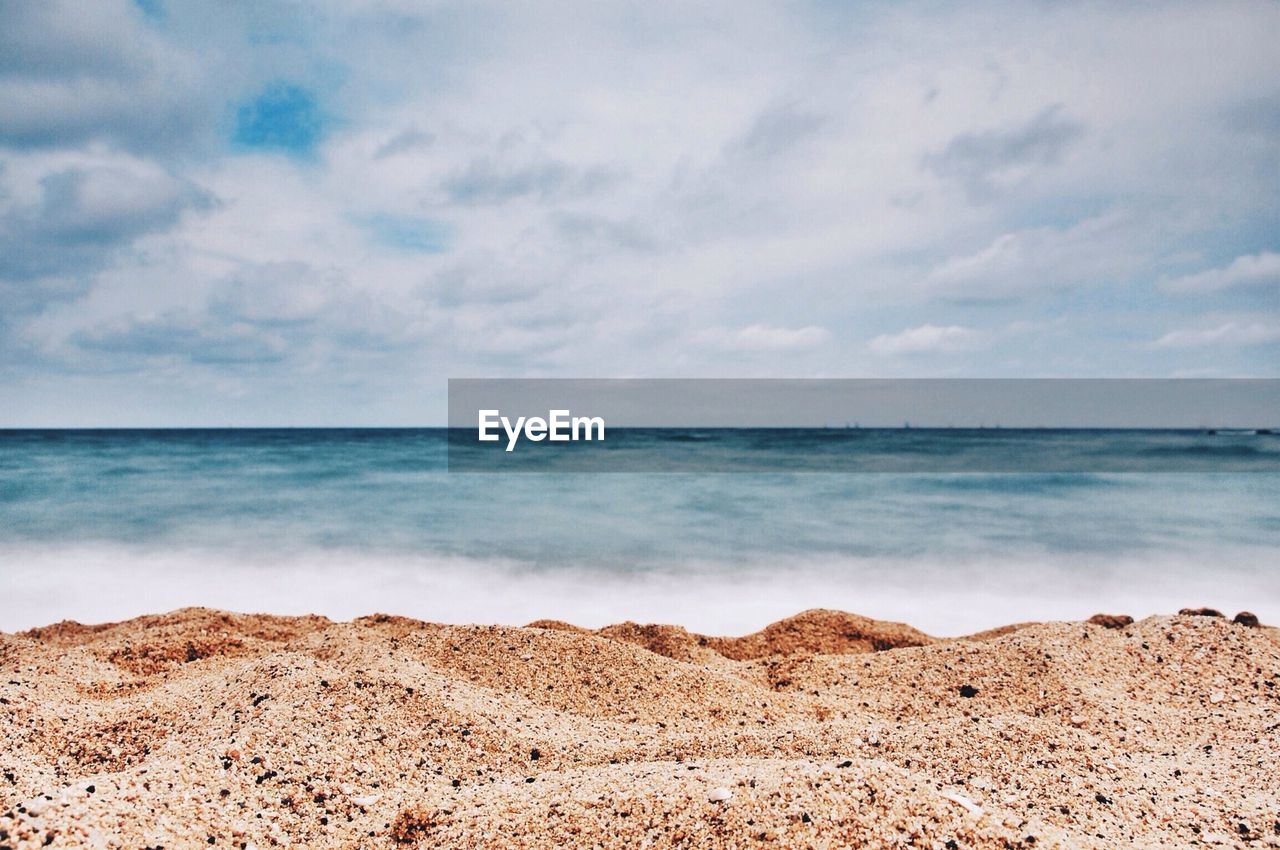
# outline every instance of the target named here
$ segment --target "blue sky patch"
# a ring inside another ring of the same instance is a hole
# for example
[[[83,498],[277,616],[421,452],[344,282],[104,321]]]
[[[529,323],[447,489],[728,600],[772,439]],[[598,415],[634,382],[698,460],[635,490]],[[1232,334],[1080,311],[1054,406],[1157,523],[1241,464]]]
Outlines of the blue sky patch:
[[[257,95],[236,108],[233,142],[247,148],[272,149],[303,156],[312,152],[324,134],[325,121],[314,94],[301,86],[289,83],[273,83]]]
[[[409,252],[426,253],[442,253],[448,249],[452,229],[447,223],[424,217],[378,213],[372,215],[355,218],[355,222],[369,233],[372,239],[381,246]]]
[[[160,0],[134,0],[135,5],[149,18],[158,18],[163,17],[163,8]]]

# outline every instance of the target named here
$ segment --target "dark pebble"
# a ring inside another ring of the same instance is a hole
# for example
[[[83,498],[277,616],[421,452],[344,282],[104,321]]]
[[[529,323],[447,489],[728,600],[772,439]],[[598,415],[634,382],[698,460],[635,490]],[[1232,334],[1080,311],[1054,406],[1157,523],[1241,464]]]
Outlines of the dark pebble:
[[[1236,614],[1233,620],[1235,623],[1252,628],[1257,628],[1261,625],[1258,618],[1254,613],[1243,611]]]
[[[958,691],[961,697],[966,698],[974,698],[978,693],[978,689],[968,684],[959,686]]]

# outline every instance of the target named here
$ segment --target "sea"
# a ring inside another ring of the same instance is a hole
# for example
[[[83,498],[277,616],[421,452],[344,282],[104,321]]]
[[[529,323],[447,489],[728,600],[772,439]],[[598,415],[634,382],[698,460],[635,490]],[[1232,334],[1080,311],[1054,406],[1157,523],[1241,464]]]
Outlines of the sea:
[[[625,620],[678,623],[711,634],[745,633],[810,607],[834,608],[912,624],[937,635],[962,634],[1018,621],[1083,618],[1099,611],[1143,616],[1195,605],[1254,612],[1267,622],[1280,619],[1280,436],[1266,433],[1026,432],[1015,441],[889,429],[871,439],[834,439],[826,429],[791,430],[773,440],[757,431],[670,432],[631,440],[631,467],[468,471],[451,456],[447,429],[0,430],[0,630],[12,631],[69,619],[95,623],[190,606],[349,618],[379,611],[442,622],[522,623],[548,617],[592,627]],[[685,458],[715,457],[714,463],[670,464],[675,445]],[[923,453],[964,463],[903,463]]]

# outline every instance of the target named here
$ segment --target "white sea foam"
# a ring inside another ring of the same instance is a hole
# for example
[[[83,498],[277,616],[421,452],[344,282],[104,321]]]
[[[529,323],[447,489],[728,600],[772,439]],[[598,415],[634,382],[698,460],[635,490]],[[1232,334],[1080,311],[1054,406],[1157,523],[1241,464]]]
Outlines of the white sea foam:
[[[434,621],[521,624],[540,618],[555,618],[593,627],[624,620],[679,623],[697,631],[725,634],[744,633],[809,607],[826,607],[907,622],[937,635],[960,634],[1023,620],[1080,619],[1102,610],[1145,616],[1190,605],[1209,605],[1229,612],[1251,609],[1265,621],[1280,619],[1280,574],[1275,569],[1277,550],[1270,547],[1234,547],[1228,551],[1124,555],[1005,554],[961,560],[834,557],[792,560],[763,559],[748,563],[686,562],[665,570],[538,568],[516,562],[358,550],[253,551],[138,547],[118,544],[54,545],[3,544],[0,557],[0,629],[16,630],[66,619],[99,622],[194,605],[285,614],[319,613],[339,620],[381,611]]]

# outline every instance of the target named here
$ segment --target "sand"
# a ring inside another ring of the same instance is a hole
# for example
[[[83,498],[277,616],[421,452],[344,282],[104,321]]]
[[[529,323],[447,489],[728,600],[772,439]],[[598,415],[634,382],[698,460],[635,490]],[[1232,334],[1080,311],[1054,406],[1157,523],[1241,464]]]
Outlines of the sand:
[[[623,624],[593,632],[549,621],[523,628],[436,625],[379,615],[347,623],[188,609],[99,627],[67,623],[0,637],[0,847],[810,847],[1035,848],[1058,847],[1280,847],[1280,644],[1276,630],[1204,614],[1016,625],[961,639],[936,639],[904,625],[827,611],[809,611],[743,638],[704,637],[678,627]]]

